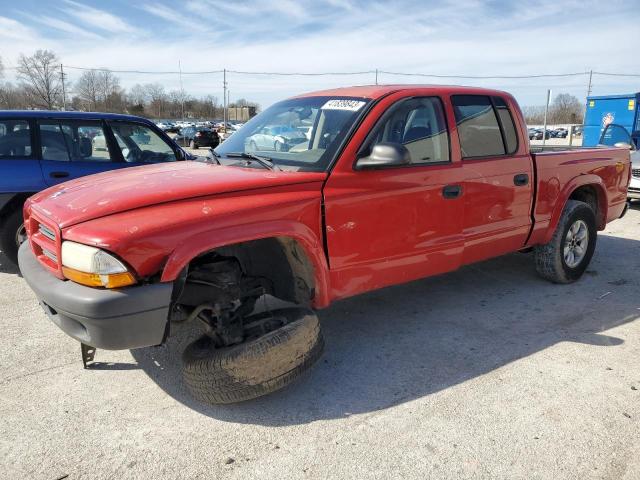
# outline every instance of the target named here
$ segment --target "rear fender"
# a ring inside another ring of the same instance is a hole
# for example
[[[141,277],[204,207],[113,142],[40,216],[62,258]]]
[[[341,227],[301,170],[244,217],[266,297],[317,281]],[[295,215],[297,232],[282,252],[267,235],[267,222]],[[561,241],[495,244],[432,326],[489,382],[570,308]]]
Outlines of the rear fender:
[[[326,307],[329,303],[329,281],[328,268],[321,241],[309,227],[301,223],[287,220],[280,220],[270,222],[249,224],[241,227],[231,227],[223,229],[216,229],[199,233],[185,240],[170,255],[165,265],[161,278],[161,282],[170,282],[175,280],[183,269],[195,258],[203,254],[219,248],[250,241],[276,237],[284,237],[294,239],[302,247],[313,266],[315,285],[315,297],[312,304],[317,308]]]
[[[544,244],[550,241],[556,229],[565,206],[572,194],[579,188],[585,186],[590,186],[594,188],[597,194],[598,210],[596,217],[596,222],[598,230],[604,230],[606,223],[608,204],[606,188],[601,177],[593,174],[586,174],[574,178],[568,182],[558,196],[556,202],[550,221],[548,229],[542,242]]]

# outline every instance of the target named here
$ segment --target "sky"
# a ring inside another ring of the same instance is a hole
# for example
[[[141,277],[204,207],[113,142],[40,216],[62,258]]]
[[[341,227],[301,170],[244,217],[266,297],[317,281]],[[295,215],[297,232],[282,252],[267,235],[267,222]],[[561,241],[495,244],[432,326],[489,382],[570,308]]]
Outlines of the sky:
[[[227,70],[255,72],[342,72],[379,71],[453,75],[492,76],[536,75],[593,71],[634,74],[638,77],[593,76],[593,94],[640,92],[640,0],[577,1],[569,0],[513,2],[499,0],[385,1],[337,0],[184,0],[177,2],[165,0],[20,0],[0,0],[0,53],[5,69],[5,80],[13,81],[18,54],[30,54],[39,49],[52,49],[60,58],[72,83],[82,72],[72,67],[146,71],[182,71],[183,89],[193,96],[215,95],[222,101],[222,73],[195,75],[188,72]],[[375,83],[375,75],[286,76],[229,74],[227,78],[231,101],[240,97],[259,102],[264,108],[278,100],[307,91],[343,86]],[[555,93],[568,92],[583,100],[587,94],[588,75],[559,78],[509,79],[468,79],[411,77],[379,73],[378,83],[443,83],[494,87],[512,92],[522,105],[544,105],[548,87]],[[118,73],[123,88],[138,83],[162,83],[167,90],[180,89],[179,74]]]

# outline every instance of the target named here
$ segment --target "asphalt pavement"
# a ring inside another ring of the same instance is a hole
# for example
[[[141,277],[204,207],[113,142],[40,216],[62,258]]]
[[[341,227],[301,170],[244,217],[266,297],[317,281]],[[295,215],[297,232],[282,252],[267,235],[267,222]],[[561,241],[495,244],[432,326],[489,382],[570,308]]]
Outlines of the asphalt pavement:
[[[531,254],[513,254],[461,269],[456,272],[382,290],[340,302],[319,313],[327,342],[324,357],[305,377],[278,393],[239,405],[211,407],[191,400],[180,378],[180,351],[198,333],[189,327],[180,328],[165,346],[118,352],[98,350],[96,369],[82,369],[79,344],[64,334],[48,320],[18,272],[0,257],[0,477],[11,479],[135,479],[366,478],[616,479],[639,480],[640,476],[640,211],[638,207],[600,233],[595,256],[584,278],[572,285],[554,285],[536,277]]]

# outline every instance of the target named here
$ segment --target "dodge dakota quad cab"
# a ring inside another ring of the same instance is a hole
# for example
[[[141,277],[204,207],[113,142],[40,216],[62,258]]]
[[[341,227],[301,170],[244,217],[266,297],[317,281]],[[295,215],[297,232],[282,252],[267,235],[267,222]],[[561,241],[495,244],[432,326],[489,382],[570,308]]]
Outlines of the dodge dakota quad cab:
[[[600,148],[531,154],[523,116],[512,95],[499,91],[455,86],[366,86],[311,93],[277,103],[260,114],[220,145],[206,161],[162,164],[131,168],[117,173],[102,173],[55,186],[31,197],[23,208],[28,239],[19,250],[20,270],[54,323],[82,344],[83,360],[91,360],[95,348],[130,349],[163,344],[175,323],[199,321],[205,332],[183,352],[183,379],[193,395],[206,403],[229,403],[257,397],[289,384],[317,360],[324,346],[315,311],[341,299],[375,289],[449,271],[471,263],[517,251],[532,250],[538,274],[555,283],[570,283],[580,278],[594,253],[597,231],[625,213],[630,168],[629,149]],[[271,146],[252,141],[261,131],[283,126],[309,133],[305,141]],[[259,298],[279,298],[294,306],[263,311],[255,305]]]

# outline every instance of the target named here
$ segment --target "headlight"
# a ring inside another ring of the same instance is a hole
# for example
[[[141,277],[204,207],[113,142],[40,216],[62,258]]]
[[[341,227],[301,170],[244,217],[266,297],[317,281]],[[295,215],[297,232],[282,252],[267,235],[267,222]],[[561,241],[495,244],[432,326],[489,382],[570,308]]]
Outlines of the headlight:
[[[62,269],[64,276],[68,279],[81,284],[93,287],[118,288],[136,283],[136,279],[128,270],[124,264],[114,257],[101,249],[65,240],[62,244]]]

